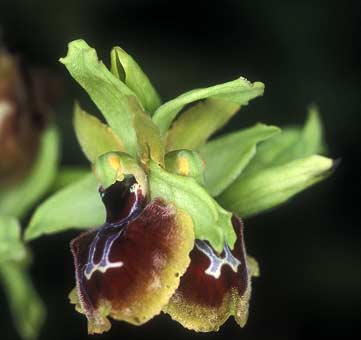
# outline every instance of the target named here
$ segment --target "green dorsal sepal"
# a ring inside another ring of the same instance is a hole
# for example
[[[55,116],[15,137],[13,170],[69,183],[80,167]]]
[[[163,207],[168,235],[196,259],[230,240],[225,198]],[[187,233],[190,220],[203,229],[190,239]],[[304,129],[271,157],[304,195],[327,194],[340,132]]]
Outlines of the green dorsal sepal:
[[[180,175],[184,176],[193,177],[199,184],[204,185],[204,174],[205,164],[203,160],[197,152],[188,150],[176,150],[166,154],[165,159],[165,166],[167,171]]]
[[[108,152],[98,157],[95,163],[94,167],[94,171],[95,175],[102,186],[105,189],[112,185],[117,181],[124,181],[125,176],[132,175],[135,179],[140,187],[144,196],[146,196],[148,191],[147,186],[147,178],[145,173],[140,165],[136,161],[136,160],[129,155],[125,153],[121,152]]]

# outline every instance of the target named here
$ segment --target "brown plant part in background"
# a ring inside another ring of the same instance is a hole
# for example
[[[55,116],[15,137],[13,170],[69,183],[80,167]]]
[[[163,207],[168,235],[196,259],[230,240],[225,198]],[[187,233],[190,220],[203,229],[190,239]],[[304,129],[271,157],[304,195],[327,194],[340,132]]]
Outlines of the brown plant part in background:
[[[55,100],[51,93],[53,87],[47,83],[47,74],[31,72],[26,68],[22,66],[18,59],[3,49],[0,49],[0,163],[0,186],[7,186],[15,182],[25,176],[37,154],[38,145],[41,132],[46,124],[47,118],[50,111],[50,103]]]

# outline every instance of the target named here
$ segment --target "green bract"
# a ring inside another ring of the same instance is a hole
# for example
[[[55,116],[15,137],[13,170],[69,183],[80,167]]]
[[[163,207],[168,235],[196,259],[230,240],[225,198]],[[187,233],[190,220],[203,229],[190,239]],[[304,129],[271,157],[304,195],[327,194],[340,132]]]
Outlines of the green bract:
[[[92,165],[94,173],[66,186],[39,206],[31,220],[26,235],[27,239],[71,228],[86,228],[101,224],[104,219],[104,209],[96,190],[99,185],[106,187],[132,174],[141,183],[149,199],[161,198],[184,210],[191,216],[196,238],[209,241],[213,248],[221,253],[225,242],[232,248],[236,238],[231,221],[232,212],[244,217],[256,214],[282,203],[297,193],[327,176],[333,165],[333,160],[316,155],[324,150],[321,124],[316,108],[311,108],[305,128],[286,128],[282,131],[277,127],[260,124],[208,141],[213,134],[224,126],[239,109],[253,99],[263,95],[264,85],[259,82],[252,83],[241,77],[226,83],[187,92],[163,104],[157,92],[136,61],[120,47],[115,47],[111,53],[111,66],[110,70],[99,60],[95,50],[82,40],[70,42],[67,56],[61,60],[75,80],[85,89],[104,117],[108,125],[83,111],[77,103],[75,107],[74,122],[76,133],[82,149]]]
[[[256,148],[257,144],[267,139],[280,132],[279,128],[272,126],[268,126],[261,124],[254,125],[254,127],[235,132],[211,141],[200,148],[201,155],[206,162],[205,181],[206,188],[212,196],[216,196],[229,186],[240,174],[256,153]]]

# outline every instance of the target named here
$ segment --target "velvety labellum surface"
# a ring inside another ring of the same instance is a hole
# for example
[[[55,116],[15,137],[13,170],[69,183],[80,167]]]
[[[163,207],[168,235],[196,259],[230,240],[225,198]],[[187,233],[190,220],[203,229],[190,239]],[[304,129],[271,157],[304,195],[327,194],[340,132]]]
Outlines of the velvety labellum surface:
[[[241,221],[233,215],[232,222],[235,231],[237,235],[237,239],[234,250],[231,252],[226,244],[221,255],[218,255],[206,241],[197,241],[190,255],[191,259],[191,263],[186,272],[183,276],[179,287],[164,310],[174,319],[186,327],[198,331],[216,331],[227,320],[230,315],[234,316],[238,324],[243,326],[247,320],[250,291],[249,273],[247,268],[246,253],[243,237],[243,226]]]
[[[77,310],[85,314],[88,319],[88,333],[100,333],[110,329],[110,324],[106,316],[119,320],[124,320],[136,325],[144,323],[160,312],[178,286],[180,277],[185,271],[189,263],[189,254],[194,244],[193,224],[190,217],[182,211],[160,199],[156,199],[146,205],[144,199],[138,190],[133,178],[129,178],[122,182],[118,182],[101,193],[107,210],[107,221],[102,227],[82,234],[71,242],[71,247],[75,263],[77,286],[77,296],[71,295],[72,302],[77,304]]]

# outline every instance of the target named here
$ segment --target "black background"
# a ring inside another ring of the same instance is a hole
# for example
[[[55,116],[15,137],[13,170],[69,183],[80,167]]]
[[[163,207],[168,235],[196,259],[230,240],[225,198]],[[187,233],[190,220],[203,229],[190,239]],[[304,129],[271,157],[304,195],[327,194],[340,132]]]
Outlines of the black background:
[[[266,84],[265,96],[250,103],[229,125],[230,131],[259,121],[279,125],[304,122],[307,104],[316,101],[322,114],[330,156],[344,160],[332,177],[302,194],[283,207],[245,221],[248,252],[259,260],[262,276],[254,282],[249,321],[244,329],[237,328],[233,320],[229,320],[218,333],[198,334],[184,329],[165,315],[158,316],[141,328],[115,321],[110,332],[94,339],[237,339],[304,339],[313,336],[317,338],[359,338],[361,297],[361,236],[359,215],[360,171],[359,164],[361,71],[360,62],[360,37],[356,35],[360,25],[360,1],[231,1],[105,1],[0,1],[0,23],[6,41],[11,50],[19,53],[33,65],[49,67],[63,79],[64,97],[56,109],[58,122],[63,132],[63,164],[86,164],[75,139],[71,124],[71,108],[74,98],[86,98],[57,59],[66,54],[66,43],[76,38],[84,38],[99,51],[104,60],[108,60],[108,50],[118,43],[138,60],[166,101],[189,89],[220,83],[243,75],[252,81],[259,80]],[[40,339],[87,339],[85,317],[75,312],[66,296],[74,284],[72,261],[68,247],[69,240],[78,232],[68,232],[37,240],[31,243],[34,254],[33,279],[48,308],[47,321]],[[3,292],[0,296],[0,339],[17,339]]]

